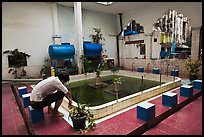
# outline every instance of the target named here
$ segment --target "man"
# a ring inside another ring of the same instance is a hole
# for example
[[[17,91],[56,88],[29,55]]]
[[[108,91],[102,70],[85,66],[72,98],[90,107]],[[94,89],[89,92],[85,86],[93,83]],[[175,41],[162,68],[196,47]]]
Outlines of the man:
[[[48,113],[52,113],[52,116],[60,117],[64,115],[58,111],[58,109],[62,102],[64,97],[65,96],[69,101],[68,107],[71,107],[72,105],[72,99],[71,92],[63,85],[70,80],[68,73],[62,72],[56,77],[52,76],[39,82],[33,89],[31,93],[30,100],[30,105],[35,109],[43,108],[47,106],[48,106]],[[54,101],[55,103],[55,105],[53,109],[51,106],[51,105]]]

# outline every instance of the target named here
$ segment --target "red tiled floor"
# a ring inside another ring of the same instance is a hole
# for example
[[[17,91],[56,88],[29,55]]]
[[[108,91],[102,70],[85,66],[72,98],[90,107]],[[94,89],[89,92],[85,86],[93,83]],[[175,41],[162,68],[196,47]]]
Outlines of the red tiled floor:
[[[185,135],[190,133],[193,134],[197,133],[201,133],[202,127],[202,123],[198,121],[203,118],[199,118],[198,109],[192,109],[196,106],[189,104],[186,111],[182,109],[176,113],[182,112],[181,113],[167,118],[165,123],[164,121],[157,125],[153,128],[143,134],[164,134],[162,135],[169,134],[183,134]],[[136,113],[137,108],[134,108],[115,116],[100,123],[96,124],[96,129],[83,134],[86,135],[114,135],[112,134],[119,135],[125,135],[133,131],[144,124],[146,123],[139,119],[138,120]],[[79,131],[75,131],[63,118],[54,118],[50,116],[47,112],[47,108],[44,108],[44,112],[45,120],[33,125],[34,130],[37,135],[80,135]],[[170,108],[164,106],[163,107],[161,97],[159,97],[149,102],[156,104],[156,117]],[[17,127],[16,126],[15,134],[20,134],[18,133],[25,131],[23,127],[17,123],[22,123],[19,118],[19,117],[23,118],[17,114],[13,114],[13,119],[18,118],[16,121]],[[10,129],[5,127],[13,127],[8,123],[9,119],[5,115],[11,112],[10,109],[5,109],[3,118],[6,123],[3,129],[8,130]],[[190,115],[195,115],[198,117],[196,121],[193,125],[189,125],[183,126],[185,121],[189,121],[190,124],[194,120],[189,120],[188,117]],[[14,97],[13,98],[11,94],[8,96],[12,99],[11,103],[15,104],[15,107],[12,107],[12,113],[20,113]],[[179,96],[179,88],[174,92],[177,92],[179,97],[178,98],[178,103],[187,99],[187,98]],[[9,108],[6,103],[2,103],[2,106]],[[194,129],[185,130],[190,126],[192,126]],[[29,92],[31,92],[32,88],[27,86]],[[201,102],[196,102],[202,106],[202,99]],[[27,116],[29,110],[25,109]],[[7,134],[11,131],[6,131],[3,133]],[[178,126],[170,123],[174,123],[176,122]],[[194,110],[189,113],[189,109]],[[179,119],[180,116],[183,116],[183,118]],[[163,130],[163,128],[166,129],[167,130]],[[179,126],[182,126],[181,129]],[[194,113],[194,111],[198,113]],[[197,92],[199,91],[194,91]],[[201,129],[200,127],[201,124]]]
[[[10,87],[10,85],[6,84],[2,84],[2,135],[28,135],[23,119],[16,102],[15,99],[15,98]]]
[[[151,134],[160,135],[170,134],[173,135],[202,135],[202,96],[200,97],[172,115],[167,118],[154,127],[145,132],[144,135],[153,135]],[[161,131],[163,132],[158,132],[158,130]]]

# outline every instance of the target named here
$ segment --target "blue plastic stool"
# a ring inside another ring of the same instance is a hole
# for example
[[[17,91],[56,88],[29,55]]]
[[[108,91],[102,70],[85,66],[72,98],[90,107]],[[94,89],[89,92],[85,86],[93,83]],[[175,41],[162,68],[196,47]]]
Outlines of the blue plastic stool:
[[[193,96],[193,86],[188,85],[184,85],[180,87],[180,96],[188,97],[188,98],[192,96]]]
[[[27,87],[25,86],[21,87],[18,87],[19,97],[22,98],[22,95],[27,93]]]
[[[194,80],[193,83],[193,88],[198,90],[202,90],[202,80]]]
[[[153,68],[152,71],[153,74],[159,74],[160,71],[159,68]]]
[[[172,107],[177,105],[177,93],[167,92],[165,93],[163,93],[162,96],[162,105],[169,106],[167,107]]]
[[[22,95],[24,108],[28,107],[29,106],[29,102],[31,93],[26,93],[28,94],[24,94]]]
[[[41,109],[33,109],[29,104],[28,108],[29,112],[29,117],[32,123],[36,123],[42,120],[44,120],[44,115],[43,108]]]
[[[178,77],[179,73],[179,71],[174,69],[172,70],[171,71],[171,76],[174,76]]]
[[[147,122],[153,118],[155,117],[155,104],[150,103],[146,102],[143,102],[137,105],[137,118],[138,118],[146,122]]]
[[[142,67],[138,67],[138,70],[136,71],[140,72],[144,72],[144,68]]]

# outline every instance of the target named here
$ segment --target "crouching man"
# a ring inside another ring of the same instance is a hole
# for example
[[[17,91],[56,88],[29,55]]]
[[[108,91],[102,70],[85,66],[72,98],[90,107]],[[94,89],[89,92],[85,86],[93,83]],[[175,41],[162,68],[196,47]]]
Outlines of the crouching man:
[[[33,89],[31,93],[30,100],[30,105],[35,109],[43,108],[47,106],[48,106],[48,113],[51,113],[53,117],[54,116],[59,117],[65,116],[60,112],[58,110],[58,109],[61,104],[63,100],[64,96],[69,100],[68,108],[71,108],[72,104],[72,97],[71,93],[65,86],[66,82],[69,82],[70,78],[69,79],[69,74],[65,72],[61,72],[57,77],[52,76],[39,82]],[[54,101],[55,103],[55,105],[53,109],[51,106],[51,105]]]

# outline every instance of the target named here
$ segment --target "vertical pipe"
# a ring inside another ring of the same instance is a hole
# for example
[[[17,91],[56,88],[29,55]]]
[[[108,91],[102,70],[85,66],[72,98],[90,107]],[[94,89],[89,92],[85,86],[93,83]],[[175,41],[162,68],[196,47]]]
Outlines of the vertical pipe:
[[[52,10],[53,22],[54,32],[54,36],[57,35],[59,35],[59,27],[58,23],[59,25],[58,21],[58,17],[57,8],[57,4],[56,3],[52,3],[51,6],[52,6]]]
[[[161,70],[160,72],[160,88],[161,86]]]
[[[145,76],[142,75],[142,92],[144,88],[143,87],[144,87],[143,84],[143,77]]]
[[[122,13],[119,13],[120,25],[121,31],[116,37],[117,51],[118,67],[120,67],[120,62],[119,49],[119,37],[121,34],[123,30],[122,25]]]
[[[122,13],[119,13],[120,24],[121,32],[123,30],[122,17]]]

